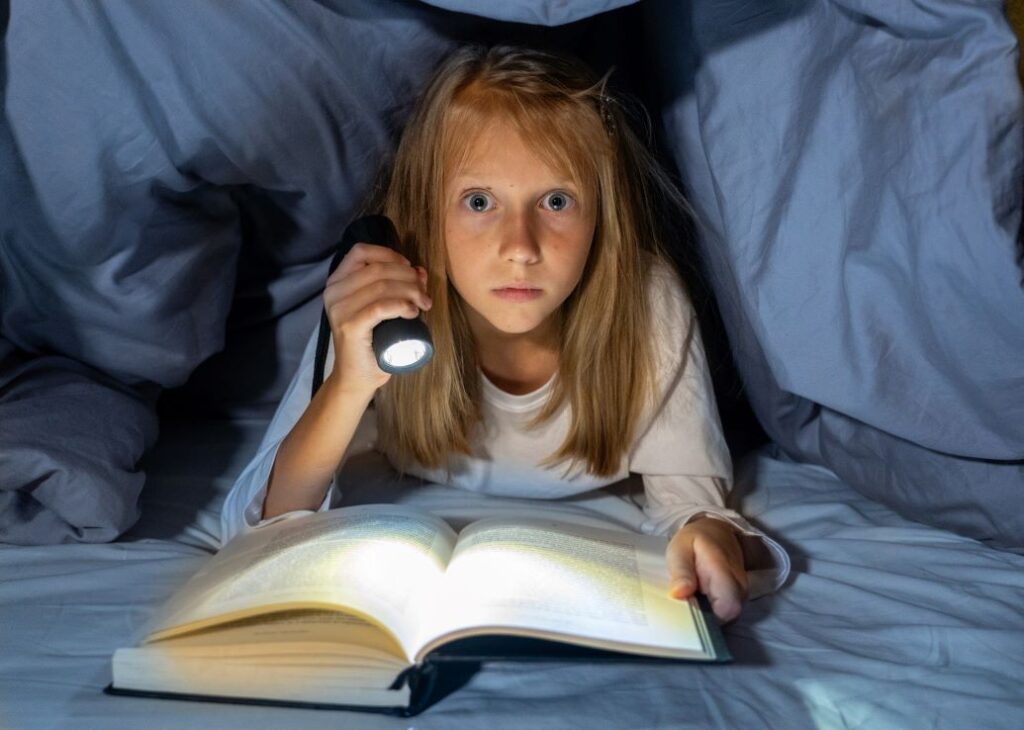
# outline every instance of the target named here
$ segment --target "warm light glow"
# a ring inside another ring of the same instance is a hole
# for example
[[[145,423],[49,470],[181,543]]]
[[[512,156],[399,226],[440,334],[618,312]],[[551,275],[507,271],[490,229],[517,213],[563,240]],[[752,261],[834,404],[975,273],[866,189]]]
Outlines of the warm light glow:
[[[689,604],[668,598],[664,553],[638,549],[627,540],[605,530],[601,536],[574,535],[559,525],[514,525],[484,520],[464,530],[443,580],[444,615],[431,615],[421,634],[429,643],[435,636],[473,626],[511,626],[556,634],[579,633],[597,640],[620,641],[700,653],[703,647]]]
[[[386,363],[393,367],[406,367],[420,361],[424,356],[426,352],[426,346],[421,340],[403,340],[388,347],[383,354],[383,358]]]
[[[481,597],[477,592],[482,585],[487,588],[483,592],[489,601],[515,600],[529,603],[532,596],[518,596],[522,586],[530,586],[533,594],[543,597],[545,603],[574,608],[585,613],[588,606],[600,605],[596,615],[615,615],[618,620],[639,619],[642,615],[642,607],[634,605],[635,614],[619,615],[623,606],[640,597],[640,584],[632,584],[628,577],[581,559],[553,551],[535,548],[528,551],[516,551],[505,544],[490,548],[477,548],[456,558],[460,586],[472,586],[463,600],[470,601],[475,593],[477,602]],[[617,600],[608,600],[610,594]]]
[[[168,625],[182,625],[260,606],[290,607],[315,604],[348,606],[363,615],[372,615],[395,631],[409,601],[416,601],[441,578],[447,561],[447,551],[423,523],[398,516],[386,521],[356,515],[341,522],[324,512],[277,531],[283,534],[276,544],[248,550],[242,539],[228,560],[217,566],[206,590],[199,588],[185,610],[167,620]]]
[[[379,595],[391,594],[391,601],[403,600],[411,597],[415,600],[432,587],[444,571],[445,566],[438,561],[436,556],[423,551],[422,547],[416,543],[396,540],[372,540],[353,544],[344,557],[344,561],[338,561],[332,579],[346,582],[351,586],[365,587]]]
[[[296,606],[318,604],[317,610],[290,610],[257,616],[207,631],[208,654],[223,656],[256,653],[264,663],[274,662],[275,652],[265,648],[269,642],[279,644],[282,661],[303,651],[301,647],[317,646],[316,650],[306,649],[337,668],[345,664],[343,656],[367,655],[377,662],[384,656],[404,657],[402,647],[378,628],[367,623],[367,619],[376,619],[399,639],[409,628],[402,629],[413,606],[435,592],[445,568],[443,559],[422,542],[399,533],[387,537],[352,540],[328,540],[295,546],[259,564],[261,569],[244,572],[229,587],[230,594],[213,594],[211,603],[230,606],[234,594],[259,592],[265,603]],[[170,639],[164,672],[178,672],[183,677],[193,670],[190,653],[182,648],[197,641]],[[273,673],[276,692],[299,692],[275,666]],[[355,615],[336,614],[318,607],[333,604],[350,607]],[[309,681],[309,674],[304,668],[292,677],[298,683]],[[292,583],[286,587],[274,586],[285,573]],[[341,653],[333,653],[328,646],[350,645]],[[231,641],[230,633],[246,633]]]

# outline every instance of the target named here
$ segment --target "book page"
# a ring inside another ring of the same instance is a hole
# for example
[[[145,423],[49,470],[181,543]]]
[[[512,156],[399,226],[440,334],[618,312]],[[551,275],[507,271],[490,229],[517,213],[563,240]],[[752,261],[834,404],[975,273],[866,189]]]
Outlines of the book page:
[[[418,640],[419,655],[439,645],[439,637],[483,628],[500,634],[502,629],[515,629],[509,633],[590,638],[589,645],[613,648],[660,647],[662,656],[703,654],[704,646],[691,603],[670,598],[665,553],[668,539],[543,519],[518,518],[512,521],[502,519],[482,520],[463,529],[443,582],[442,598],[425,608],[427,622]]]
[[[150,641],[215,623],[273,610],[343,606],[352,613],[385,626],[404,645],[411,637],[416,623],[413,608],[435,589],[454,547],[456,535],[442,520],[410,508],[392,505],[367,505],[340,509],[276,523],[239,535],[214,556],[172,599],[154,621],[157,631],[149,636]]]
[[[405,652],[390,635],[381,631],[379,627],[356,616],[335,610],[311,609],[293,609],[274,613],[254,616],[206,628],[169,639],[148,644],[148,648],[158,648],[181,655],[236,656],[265,656],[275,654],[330,655],[341,654],[364,665],[369,661],[384,661],[392,667],[397,659],[404,659]]]
[[[116,650],[112,664],[116,687],[156,691],[176,691],[191,694],[245,697],[263,699],[299,699],[336,704],[347,692],[358,703],[366,702],[361,692],[396,705],[396,693],[382,694],[409,663],[402,648],[377,626],[340,611],[298,609],[250,617],[137,647]]]

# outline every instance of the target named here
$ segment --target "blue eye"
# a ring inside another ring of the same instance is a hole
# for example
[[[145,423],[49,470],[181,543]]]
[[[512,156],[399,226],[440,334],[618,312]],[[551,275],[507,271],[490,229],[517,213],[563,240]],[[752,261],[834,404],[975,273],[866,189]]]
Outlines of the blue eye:
[[[574,201],[570,195],[564,192],[559,191],[551,193],[544,197],[544,206],[550,210],[560,212],[569,208]]]
[[[464,204],[471,210],[475,212],[484,212],[490,209],[491,200],[486,194],[479,192],[473,192],[463,198]]]

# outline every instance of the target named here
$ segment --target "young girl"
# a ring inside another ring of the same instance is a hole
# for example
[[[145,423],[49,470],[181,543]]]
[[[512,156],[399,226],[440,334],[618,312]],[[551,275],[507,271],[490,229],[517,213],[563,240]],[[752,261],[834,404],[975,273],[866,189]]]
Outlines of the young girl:
[[[342,465],[359,449],[376,448],[403,474],[484,494],[552,500],[590,492],[640,473],[644,488],[642,531],[671,537],[666,559],[676,598],[703,591],[720,620],[734,620],[747,596],[781,586],[789,569],[785,551],[723,505],[732,477],[694,311],[662,249],[665,212],[684,214],[684,202],[629,126],[601,80],[577,61],[523,48],[468,48],[458,51],[442,65],[420,100],[402,136],[380,209],[394,221],[403,239],[403,252],[364,243],[354,245],[328,280],[323,297],[334,340],[324,384],[310,401],[313,339],[256,457],[238,479],[223,508],[223,541],[244,530],[341,503]],[[370,333],[381,320],[422,314],[432,333],[434,360],[415,373],[391,376],[377,368]]]

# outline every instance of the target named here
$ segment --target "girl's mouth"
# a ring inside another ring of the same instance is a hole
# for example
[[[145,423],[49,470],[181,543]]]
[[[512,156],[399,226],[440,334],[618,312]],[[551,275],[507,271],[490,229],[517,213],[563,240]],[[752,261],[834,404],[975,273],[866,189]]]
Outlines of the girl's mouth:
[[[520,302],[534,300],[542,295],[543,290],[533,288],[505,287],[507,288],[496,289],[492,291],[499,297],[507,301]]]

